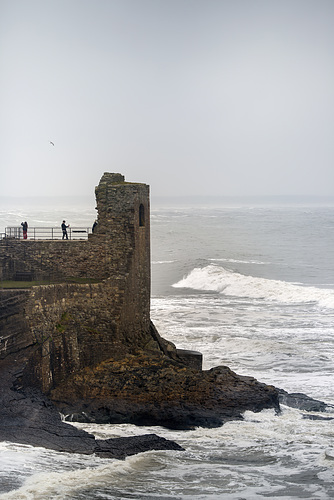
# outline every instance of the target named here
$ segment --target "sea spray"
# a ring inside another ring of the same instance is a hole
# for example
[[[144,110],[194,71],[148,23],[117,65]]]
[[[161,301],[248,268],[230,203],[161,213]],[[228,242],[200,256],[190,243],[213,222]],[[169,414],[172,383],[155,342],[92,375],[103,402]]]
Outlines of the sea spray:
[[[211,264],[202,268],[194,268],[186,277],[171,286],[178,288],[186,288],[204,291],[214,291],[229,296],[259,299],[284,303],[310,303],[314,302],[323,307],[334,308],[334,291],[308,286],[302,286],[284,281],[261,278],[254,276],[246,276],[237,272],[232,271],[220,266]]]

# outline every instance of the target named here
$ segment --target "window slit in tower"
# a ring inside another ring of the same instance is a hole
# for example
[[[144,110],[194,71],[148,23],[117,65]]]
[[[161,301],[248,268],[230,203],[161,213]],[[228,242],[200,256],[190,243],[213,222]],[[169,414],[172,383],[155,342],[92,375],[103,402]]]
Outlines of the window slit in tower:
[[[143,204],[140,204],[139,209],[139,226],[141,227],[145,226],[145,213]]]

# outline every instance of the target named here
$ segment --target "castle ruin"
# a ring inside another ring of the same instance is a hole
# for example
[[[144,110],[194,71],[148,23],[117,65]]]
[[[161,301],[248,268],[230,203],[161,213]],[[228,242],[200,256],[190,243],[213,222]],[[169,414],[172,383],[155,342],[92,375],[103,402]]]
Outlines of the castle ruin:
[[[46,392],[56,386],[58,382],[75,370],[97,363],[124,350],[124,345],[130,347],[133,341],[147,343],[147,337],[152,327],[150,323],[150,218],[149,185],[125,182],[124,175],[105,172],[95,190],[98,214],[96,230],[86,240],[74,241],[50,240],[22,240],[6,238],[0,241],[0,280],[13,280],[19,271],[31,272],[35,280],[45,281],[50,284],[23,289],[1,290],[0,301],[0,359],[21,347],[36,346],[30,368],[25,370],[25,379],[40,386]],[[81,283],[73,282],[77,278]]]
[[[20,429],[22,442],[50,446],[59,446],[62,434],[55,439],[52,424],[46,438],[40,439],[30,432],[21,435],[27,419],[26,408],[34,408],[30,429],[35,428],[35,414],[41,415],[41,409],[49,407],[49,403],[37,404],[47,397],[57,411],[73,421],[104,423],[132,423],[142,425],[161,425],[172,428],[187,429],[197,426],[218,426],[232,418],[240,418],[244,410],[260,411],[264,408],[278,408],[278,394],[275,388],[258,382],[251,377],[239,376],[225,366],[202,370],[202,353],[178,349],[171,343],[161,337],[150,320],[150,239],[149,188],[145,184],[125,182],[123,175],[104,173],[96,190],[98,228],[84,240],[23,240],[12,238],[0,239],[0,280],[4,283],[14,279],[17,273],[31,272],[35,280],[48,283],[21,289],[0,287],[0,372],[3,382],[2,403],[7,409],[0,432],[4,437],[16,440]],[[13,413],[19,421],[12,418]]]

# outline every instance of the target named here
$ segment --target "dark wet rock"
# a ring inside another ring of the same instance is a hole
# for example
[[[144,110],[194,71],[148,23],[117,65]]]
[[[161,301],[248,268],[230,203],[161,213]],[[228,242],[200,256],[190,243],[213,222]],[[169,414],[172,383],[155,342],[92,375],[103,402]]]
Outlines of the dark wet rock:
[[[267,408],[279,409],[278,392],[274,387],[262,384],[251,377],[241,377],[223,365],[203,372],[201,353],[181,350],[160,336],[150,319],[150,277],[151,273],[149,207],[149,188],[146,184],[126,182],[122,174],[105,172],[95,191],[98,216],[97,231],[86,240],[64,245],[52,240],[26,241],[5,239],[0,242],[0,274],[2,279],[12,280],[15,272],[34,272],[36,279],[49,281],[48,285],[32,286],[21,292],[14,290],[0,290],[0,400],[2,411],[0,418],[0,438],[59,450],[86,453],[115,453],[115,441],[97,442],[94,437],[61,421],[52,404],[70,420],[103,423],[132,423],[140,425],[162,425],[169,428],[188,429],[195,426],[216,427],[231,419],[240,419],[246,410],[257,412]],[[177,446],[153,436],[119,442],[121,456],[153,446]]]
[[[58,411],[50,400],[36,388],[27,387],[18,391],[13,389],[13,382],[17,368],[15,360],[8,359],[0,364],[1,387],[0,392],[0,440],[42,447],[62,452],[89,454],[95,454],[101,457],[122,459],[129,455],[151,450],[183,450],[178,444],[153,434],[132,437],[98,440],[91,434],[63,421]]]
[[[151,343],[148,334],[146,351],[128,342],[117,344],[115,359],[108,358],[100,363],[73,370],[72,374],[66,376],[67,370],[63,370],[63,377],[52,390],[43,392],[32,375],[47,363],[51,372],[60,360],[53,355],[55,349],[51,340],[49,349],[27,342],[19,344],[0,360],[0,403],[2,408],[0,418],[0,439],[53,449],[59,451],[122,457],[141,451],[153,449],[181,449],[177,444],[154,435],[127,440],[95,440],[94,436],[61,420],[60,413],[67,416],[68,421],[104,423],[130,423],[140,425],[157,425],[175,429],[190,429],[196,426],[216,427],[231,419],[241,419],[244,411],[249,410],[257,412],[265,408],[279,408],[277,389],[263,384],[251,377],[239,376],[223,365],[207,371],[195,368],[193,362],[188,365],[180,359],[174,346],[155,334]],[[63,367],[66,362],[65,357],[61,361]]]
[[[73,373],[48,394],[44,394],[39,388],[26,384],[23,373],[31,356],[29,346],[0,360],[0,406],[0,440],[26,444],[64,452],[79,453],[118,458],[149,450],[183,450],[178,444],[153,434],[142,436],[104,440],[96,440],[94,436],[62,420],[60,414],[67,415],[68,420],[85,422],[108,423],[131,423],[139,425],[159,425],[176,429],[188,429],[196,426],[216,427],[231,419],[241,419],[243,411],[250,410],[257,412],[265,408],[278,408],[278,394],[275,388],[261,383],[251,377],[238,376],[227,367],[219,367],[206,371],[197,370],[156,350],[148,352],[137,350],[136,354],[127,354],[123,358],[109,359],[97,365],[84,368]]]
[[[115,458],[122,459],[128,456],[151,450],[169,450],[182,451],[183,448],[174,442],[158,436],[155,434],[145,434],[136,436],[115,438],[104,440],[96,440],[95,454],[104,458]]]
[[[49,394],[51,398],[62,414],[66,415],[68,420],[84,422],[107,423],[130,423],[138,425],[157,425],[175,429],[189,429],[196,426],[216,427],[231,419],[240,419],[246,410],[257,412],[267,408],[279,408],[276,388],[261,383],[251,377],[239,376],[224,365],[207,371],[195,370],[160,353],[147,353],[143,351],[133,355],[128,355],[120,360],[109,359],[94,367],[88,367],[72,375]]]
[[[330,406],[323,402],[322,401],[316,400],[302,393],[289,393],[282,389],[277,389],[279,393],[279,403],[294,408],[306,411],[313,412],[322,412],[326,411]]]
[[[334,417],[325,417],[317,415],[314,415],[310,414],[311,415],[306,414],[307,415],[303,415],[304,420],[305,419],[321,421],[325,421],[334,420]]]

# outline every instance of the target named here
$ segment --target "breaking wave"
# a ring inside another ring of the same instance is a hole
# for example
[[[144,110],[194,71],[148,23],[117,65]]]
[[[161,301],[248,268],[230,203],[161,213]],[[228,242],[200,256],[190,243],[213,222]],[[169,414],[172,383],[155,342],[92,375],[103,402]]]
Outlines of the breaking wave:
[[[238,263],[245,264],[251,264],[264,265],[269,263],[267,262],[266,262],[255,260],[240,260],[236,259],[218,258],[213,258],[208,260],[211,260],[209,261],[222,262]]]
[[[152,264],[168,264],[173,263],[176,261],[174,260],[162,260],[160,261],[152,261]]]
[[[334,309],[334,290],[322,289],[314,287],[308,287],[282,281],[243,275],[213,264],[204,267],[193,269],[188,275],[178,282],[172,285],[176,288],[187,288],[197,290],[218,292],[226,295],[246,298],[261,299],[286,303],[298,303],[313,302],[318,303],[319,306]]]

